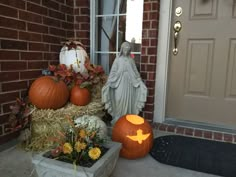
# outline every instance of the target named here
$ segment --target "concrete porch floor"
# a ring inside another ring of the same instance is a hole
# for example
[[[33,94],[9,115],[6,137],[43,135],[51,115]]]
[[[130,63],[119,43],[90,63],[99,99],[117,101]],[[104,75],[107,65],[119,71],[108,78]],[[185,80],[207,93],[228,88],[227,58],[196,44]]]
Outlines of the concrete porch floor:
[[[130,160],[119,158],[115,169],[111,177],[217,177],[217,176],[189,170],[185,169],[162,164],[153,159],[149,154],[144,158],[134,160]],[[4,151],[0,152],[0,177],[38,177],[35,170],[33,165],[31,162],[31,158],[32,152],[27,152],[15,146]],[[162,136],[168,134],[165,132],[160,132],[154,130],[155,137]]]

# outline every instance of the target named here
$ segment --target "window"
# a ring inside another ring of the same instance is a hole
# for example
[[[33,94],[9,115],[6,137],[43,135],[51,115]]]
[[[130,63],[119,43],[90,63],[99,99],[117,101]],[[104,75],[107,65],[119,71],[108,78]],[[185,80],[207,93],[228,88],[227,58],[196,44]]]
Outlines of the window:
[[[91,43],[91,49],[90,53],[92,62],[96,64],[102,65],[107,74],[109,71],[115,58],[116,58],[119,53],[121,44],[125,41],[131,42],[132,48],[132,53],[134,54],[135,58],[134,58],[137,65],[138,71],[140,67],[140,61],[142,34],[142,28],[143,6],[143,0],[91,0],[91,37],[90,35]]]

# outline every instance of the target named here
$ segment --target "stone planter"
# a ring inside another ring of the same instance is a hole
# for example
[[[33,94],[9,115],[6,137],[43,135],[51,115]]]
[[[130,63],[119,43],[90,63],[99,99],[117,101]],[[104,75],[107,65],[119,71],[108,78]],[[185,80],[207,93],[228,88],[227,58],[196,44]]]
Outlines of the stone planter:
[[[109,177],[111,174],[116,164],[117,160],[119,156],[119,152],[121,148],[121,144],[116,142],[110,142],[105,146],[110,149],[91,167],[90,168],[78,166],[77,165],[76,170],[72,164],[71,164],[55,160],[56,159],[50,159],[42,156],[44,153],[37,154],[33,155],[32,160],[33,164],[35,164],[36,170],[39,177]]]

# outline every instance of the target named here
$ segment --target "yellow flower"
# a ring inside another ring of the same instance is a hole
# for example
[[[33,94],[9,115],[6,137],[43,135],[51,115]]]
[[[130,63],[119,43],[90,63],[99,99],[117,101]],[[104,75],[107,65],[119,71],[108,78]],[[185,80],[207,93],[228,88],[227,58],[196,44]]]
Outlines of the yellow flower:
[[[86,136],[86,131],[83,129],[81,129],[79,133],[79,135],[81,138],[85,138]]]
[[[88,153],[89,153],[89,157],[94,160],[98,159],[99,158],[101,154],[101,150],[99,148],[95,147],[96,148],[91,148]]]
[[[65,143],[63,146],[63,153],[66,154],[71,154],[73,150],[73,149],[70,143]]]
[[[86,148],[86,144],[84,143],[82,143],[78,141],[77,143],[76,141],[75,148],[75,149],[78,153],[82,151],[80,150],[84,150]]]

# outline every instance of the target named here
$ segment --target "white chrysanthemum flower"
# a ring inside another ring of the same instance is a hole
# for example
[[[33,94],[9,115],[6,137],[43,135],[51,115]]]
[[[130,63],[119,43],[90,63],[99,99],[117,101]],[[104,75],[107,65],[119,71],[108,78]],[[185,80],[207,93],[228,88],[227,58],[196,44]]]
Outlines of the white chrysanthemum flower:
[[[83,115],[83,116],[76,118],[74,122],[75,122],[75,126],[78,127],[86,127],[87,130],[94,130],[94,129],[98,130],[98,134],[100,138],[106,138],[107,136],[107,127],[105,123],[98,117],[97,116]]]

